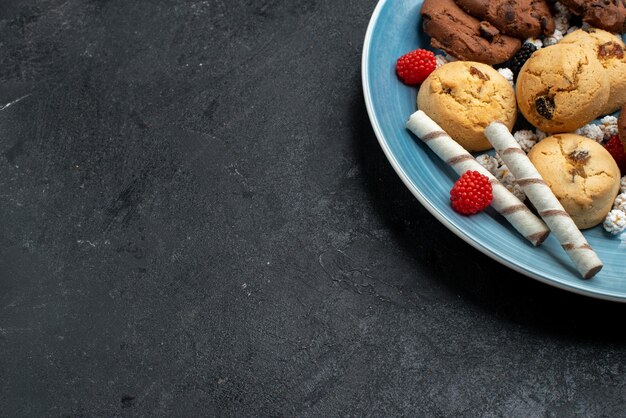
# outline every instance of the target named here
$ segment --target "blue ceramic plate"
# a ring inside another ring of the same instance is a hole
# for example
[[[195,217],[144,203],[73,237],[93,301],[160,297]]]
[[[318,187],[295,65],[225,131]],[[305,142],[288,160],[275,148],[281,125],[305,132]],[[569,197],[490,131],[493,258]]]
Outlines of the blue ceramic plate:
[[[416,109],[416,89],[405,86],[396,79],[394,68],[396,59],[408,51],[422,47],[429,47],[429,39],[421,30],[420,13],[422,0],[381,0],[374,11],[365,38],[362,62],[362,74],[364,94],[371,123],[382,148],[398,175],[415,196],[436,218],[457,235],[476,248],[496,260],[519,272],[548,284],[581,294],[618,301],[626,302],[626,233],[623,241],[605,232],[601,226],[585,231],[584,235],[603,261],[604,267],[600,273],[591,280],[582,280],[556,239],[551,236],[540,248],[535,248],[523,238],[498,214],[491,210],[469,217],[459,216],[449,207],[449,191],[457,177],[454,172],[425,146],[404,128],[405,122]]]

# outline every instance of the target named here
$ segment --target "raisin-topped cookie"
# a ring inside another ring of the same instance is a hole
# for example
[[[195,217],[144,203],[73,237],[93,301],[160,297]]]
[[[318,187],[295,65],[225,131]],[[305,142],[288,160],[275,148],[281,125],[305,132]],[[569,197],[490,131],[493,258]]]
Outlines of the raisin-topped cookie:
[[[439,125],[457,142],[469,151],[482,151],[492,147],[484,135],[484,128],[490,123],[497,120],[505,124],[510,130],[514,126],[517,114],[514,91],[509,83],[503,76],[490,66],[476,62],[464,61],[456,61],[444,65],[435,70],[425,81],[420,88],[417,99],[418,109],[424,112]]]
[[[521,48],[521,40],[501,34],[499,30],[488,22],[476,19],[465,12],[452,0],[425,0],[421,10],[424,31],[431,37],[431,45],[435,48],[441,49],[458,59],[482,62],[488,64],[497,64],[507,61]]]
[[[612,32],[616,32],[621,33],[626,32],[626,0],[560,0],[560,2],[568,8],[572,12],[577,15],[582,16],[583,20],[592,26]]]
[[[606,72],[595,55],[577,45],[559,44],[537,50],[523,66],[518,77],[516,86],[517,100],[520,110],[527,120],[542,131],[553,133],[572,132],[590,122],[601,115],[609,97],[610,87]]]
[[[607,114],[612,113],[621,108],[622,105],[626,103],[626,47],[621,39],[611,33],[598,29],[592,29],[586,30],[578,30],[573,32],[566,36],[561,40],[561,44],[565,44],[569,43],[578,45],[596,56],[606,71],[610,86],[610,94],[607,103],[601,111],[601,114]]]
[[[455,0],[458,5],[468,13],[479,20],[486,20],[504,34],[518,38],[526,39],[530,37],[537,37],[541,35],[550,35],[554,32],[555,24],[548,4],[546,0]]]
[[[614,160],[604,147],[593,140],[575,134],[561,134],[546,138],[538,143],[530,150],[528,157],[539,172],[552,191],[579,228],[583,229],[590,228],[602,222],[611,209],[615,198],[619,191],[620,185],[620,171]]]

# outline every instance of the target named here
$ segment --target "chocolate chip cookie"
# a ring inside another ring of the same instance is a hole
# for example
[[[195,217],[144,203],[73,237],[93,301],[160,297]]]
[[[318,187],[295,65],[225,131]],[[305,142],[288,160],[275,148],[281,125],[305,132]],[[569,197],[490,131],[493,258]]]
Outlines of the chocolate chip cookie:
[[[488,64],[498,64],[508,60],[521,48],[521,40],[503,34],[494,26],[486,21],[480,21],[466,13],[452,0],[425,0],[421,10],[424,31],[431,37],[431,46],[440,49],[461,60],[476,61]]]
[[[553,33],[555,28],[555,24],[548,4],[546,0],[454,0],[461,8],[474,17],[480,20],[486,20],[504,34],[515,37],[525,39],[531,37],[537,37],[541,35],[549,35]]]
[[[626,0],[559,0],[565,6],[573,13],[582,17],[584,21],[595,27],[608,31],[621,33],[626,32]]]

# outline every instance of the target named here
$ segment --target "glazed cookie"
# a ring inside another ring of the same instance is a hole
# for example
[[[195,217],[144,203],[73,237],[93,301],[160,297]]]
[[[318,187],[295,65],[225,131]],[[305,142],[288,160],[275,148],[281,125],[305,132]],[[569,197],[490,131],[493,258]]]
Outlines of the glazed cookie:
[[[609,78],[610,90],[609,98],[605,107],[601,110],[601,114],[606,114],[613,113],[626,103],[626,47],[621,39],[609,32],[602,30],[593,28],[588,30],[577,30],[564,37],[560,43],[569,43],[581,46],[589,51],[596,56],[606,71],[606,76]]]
[[[614,160],[604,147],[593,140],[575,134],[560,134],[543,139],[531,149],[528,156],[543,178],[579,229],[590,228],[601,223],[611,209],[620,187],[620,172]]]
[[[595,27],[609,31],[622,33],[626,31],[626,0],[559,0],[565,6],[573,13],[582,17],[584,21]]]
[[[555,23],[548,4],[546,0],[454,0],[461,8],[474,17],[480,20],[486,20],[503,33],[513,37],[525,39],[531,37],[537,37],[541,35],[549,35],[553,33],[555,28]]]
[[[573,44],[557,44],[537,51],[529,58],[520,71],[516,86],[517,100],[520,110],[527,120],[542,131],[550,133],[572,132],[600,116],[609,98],[610,87],[606,72],[596,57],[585,49]]]
[[[469,151],[482,151],[492,147],[483,134],[484,129],[489,123],[497,120],[505,124],[511,130],[516,120],[516,103],[513,89],[505,78],[490,66],[476,62],[462,61],[456,61],[444,65],[435,70],[424,82],[420,88],[417,99],[418,108],[423,111],[446,131],[452,138]]]
[[[521,40],[500,34],[499,30],[486,21],[482,22],[469,15],[459,8],[453,0],[425,0],[421,10],[424,31],[431,37],[431,47],[441,49],[458,59],[476,61],[491,64],[501,63],[511,58],[521,48]]]

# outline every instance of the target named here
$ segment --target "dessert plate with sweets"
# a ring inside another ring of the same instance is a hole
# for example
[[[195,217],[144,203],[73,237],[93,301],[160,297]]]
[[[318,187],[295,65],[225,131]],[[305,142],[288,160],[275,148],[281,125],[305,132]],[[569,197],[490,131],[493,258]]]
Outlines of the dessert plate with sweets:
[[[471,0],[381,0],[375,8],[366,34],[362,60],[362,79],[366,104],[373,129],[387,158],[408,189],[437,219],[466,242],[492,258],[525,275],[568,291],[626,303],[626,125],[620,138],[620,110],[626,103],[626,61],[623,34],[626,23],[626,2],[587,1]],[[458,203],[459,189],[470,184],[488,185],[488,192],[475,190],[467,195],[480,195],[481,202],[466,201]]]

